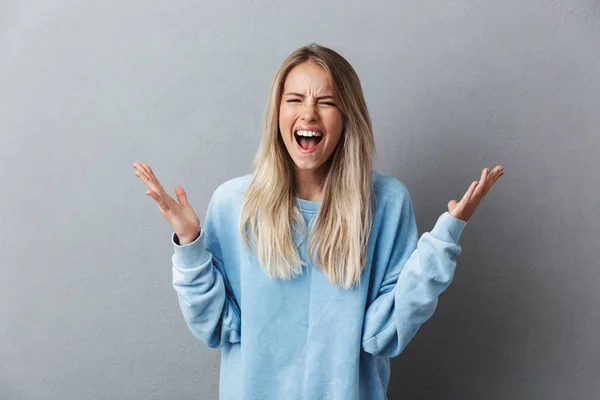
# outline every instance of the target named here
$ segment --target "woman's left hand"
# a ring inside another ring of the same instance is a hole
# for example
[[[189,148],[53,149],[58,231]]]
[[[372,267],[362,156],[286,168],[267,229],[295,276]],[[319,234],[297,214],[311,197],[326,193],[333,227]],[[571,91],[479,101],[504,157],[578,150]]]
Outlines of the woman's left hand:
[[[455,199],[448,201],[448,212],[456,218],[467,221],[473,214],[480,202],[500,176],[503,175],[503,166],[498,165],[490,173],[488,168],[483,169],[480,181],[473,181],[469,188],[462,198],[458,203]]]

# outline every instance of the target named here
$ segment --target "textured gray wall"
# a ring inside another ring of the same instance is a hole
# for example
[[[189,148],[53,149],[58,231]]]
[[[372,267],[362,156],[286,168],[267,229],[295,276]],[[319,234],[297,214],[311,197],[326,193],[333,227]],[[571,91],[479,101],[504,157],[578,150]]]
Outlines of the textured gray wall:
[[[267,92],[274,74],[287,54],[312,41],[334,48],[350,61],[360,75],[374,124],[378,154],[376,168],[401,180],[412,194],[420,232],[429,231],[451,198],[459,198],[485,166],[504,165],[505,172],[476,211],[461,238],[462,251],[453,284],[441,297],[437,311],[393,364],[389,399],[600,399],[600,221],[598,193],[600,184],[600,7],[598,0],[419,1],[353,2],[240,1],[231,3],[162,0],[142,1],[6,0],[0,3],[0,233],[2,244],[0,287],[0,399],[217,399],[219,353],[194,340],[184,324],[171,283],[171,229],[131,167],[135,160],[151,165],[170,194],[181,184],[202,221],[210,195],[220,182],[248,172],[258,144]]]

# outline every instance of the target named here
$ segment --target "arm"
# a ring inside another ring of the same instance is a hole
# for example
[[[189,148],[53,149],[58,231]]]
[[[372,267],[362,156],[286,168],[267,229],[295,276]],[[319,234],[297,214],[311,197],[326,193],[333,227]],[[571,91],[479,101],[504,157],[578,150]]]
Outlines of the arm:
[[[218,227],[219,223],[217,211],[217,190],[209,202],[205,225],[200,234],[193,242],[183,245],[179,245],[179,239],[175,233],[171,234],[174,248],[174,253],[172,258],[173,286],[177,293],[180,307],[185,321],[193,336],[212,348],[220,348],[226,343],[233,343],[240,342],[241,336],[241,316],[239,307],[227,280],[221,256],[221,252],[218,236]]]
[[[367,307],[363,325],[362,348],[365,352],[392,358],[400,354],[414,336],[422,324],[430,318],[436,308],[439,295],[451,284],[456,264],[455,257],[459,255],[462,249],[458,242],[466,222],[446,212],[440,216],[431,232],[425,232],[419,240],[413,204],[406,189],[400,206],[392,207],[385,214],[382,234],[388,236],[382,246],[392,246],[389,255],[383,250],[374,249],[381,252],[386,256],[380,261],[386,263],[384,275],[376,297]]]

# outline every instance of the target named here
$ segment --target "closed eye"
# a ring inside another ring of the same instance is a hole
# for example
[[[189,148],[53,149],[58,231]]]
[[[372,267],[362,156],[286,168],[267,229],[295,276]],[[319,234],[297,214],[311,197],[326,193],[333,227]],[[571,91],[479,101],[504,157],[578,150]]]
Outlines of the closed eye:
[[[322,102],[319,104],[324,104],[330,106],[336,106],[336,104],[331,102]],[[286,101],[289,103],[290,102],[298,102],[301,100],[295,99],[291,99]]]

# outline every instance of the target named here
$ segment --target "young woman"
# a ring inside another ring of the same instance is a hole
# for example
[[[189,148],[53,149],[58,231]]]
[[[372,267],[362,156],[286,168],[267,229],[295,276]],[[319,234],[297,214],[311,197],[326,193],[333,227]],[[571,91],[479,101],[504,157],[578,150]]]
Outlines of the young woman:
[[[148,165],[135,163],[134,167],[173,229],[173,283],[185,321],[194,337],[212,348],[221,348],[220,399],[385,399],[390,376],[390,358],[399,355],[425,321],[434,313],[440,293],[450,285],[460,251],[459,237],[482,198],[503,173],[503,168],[484,169],[479,182],[474,180],[460,201],[452,200],[431,231],[419,237],[410,193],[399,180],[372,170],[374,143],[371,123],[358,76],[348,62],[335,51],[312,43],[293,52],[284,62],[274,80],[269,99],[263,136],[250,174],[223,182],[212,195],[202,229],[182,187],[175,188],[177,201],[167,194]]]

